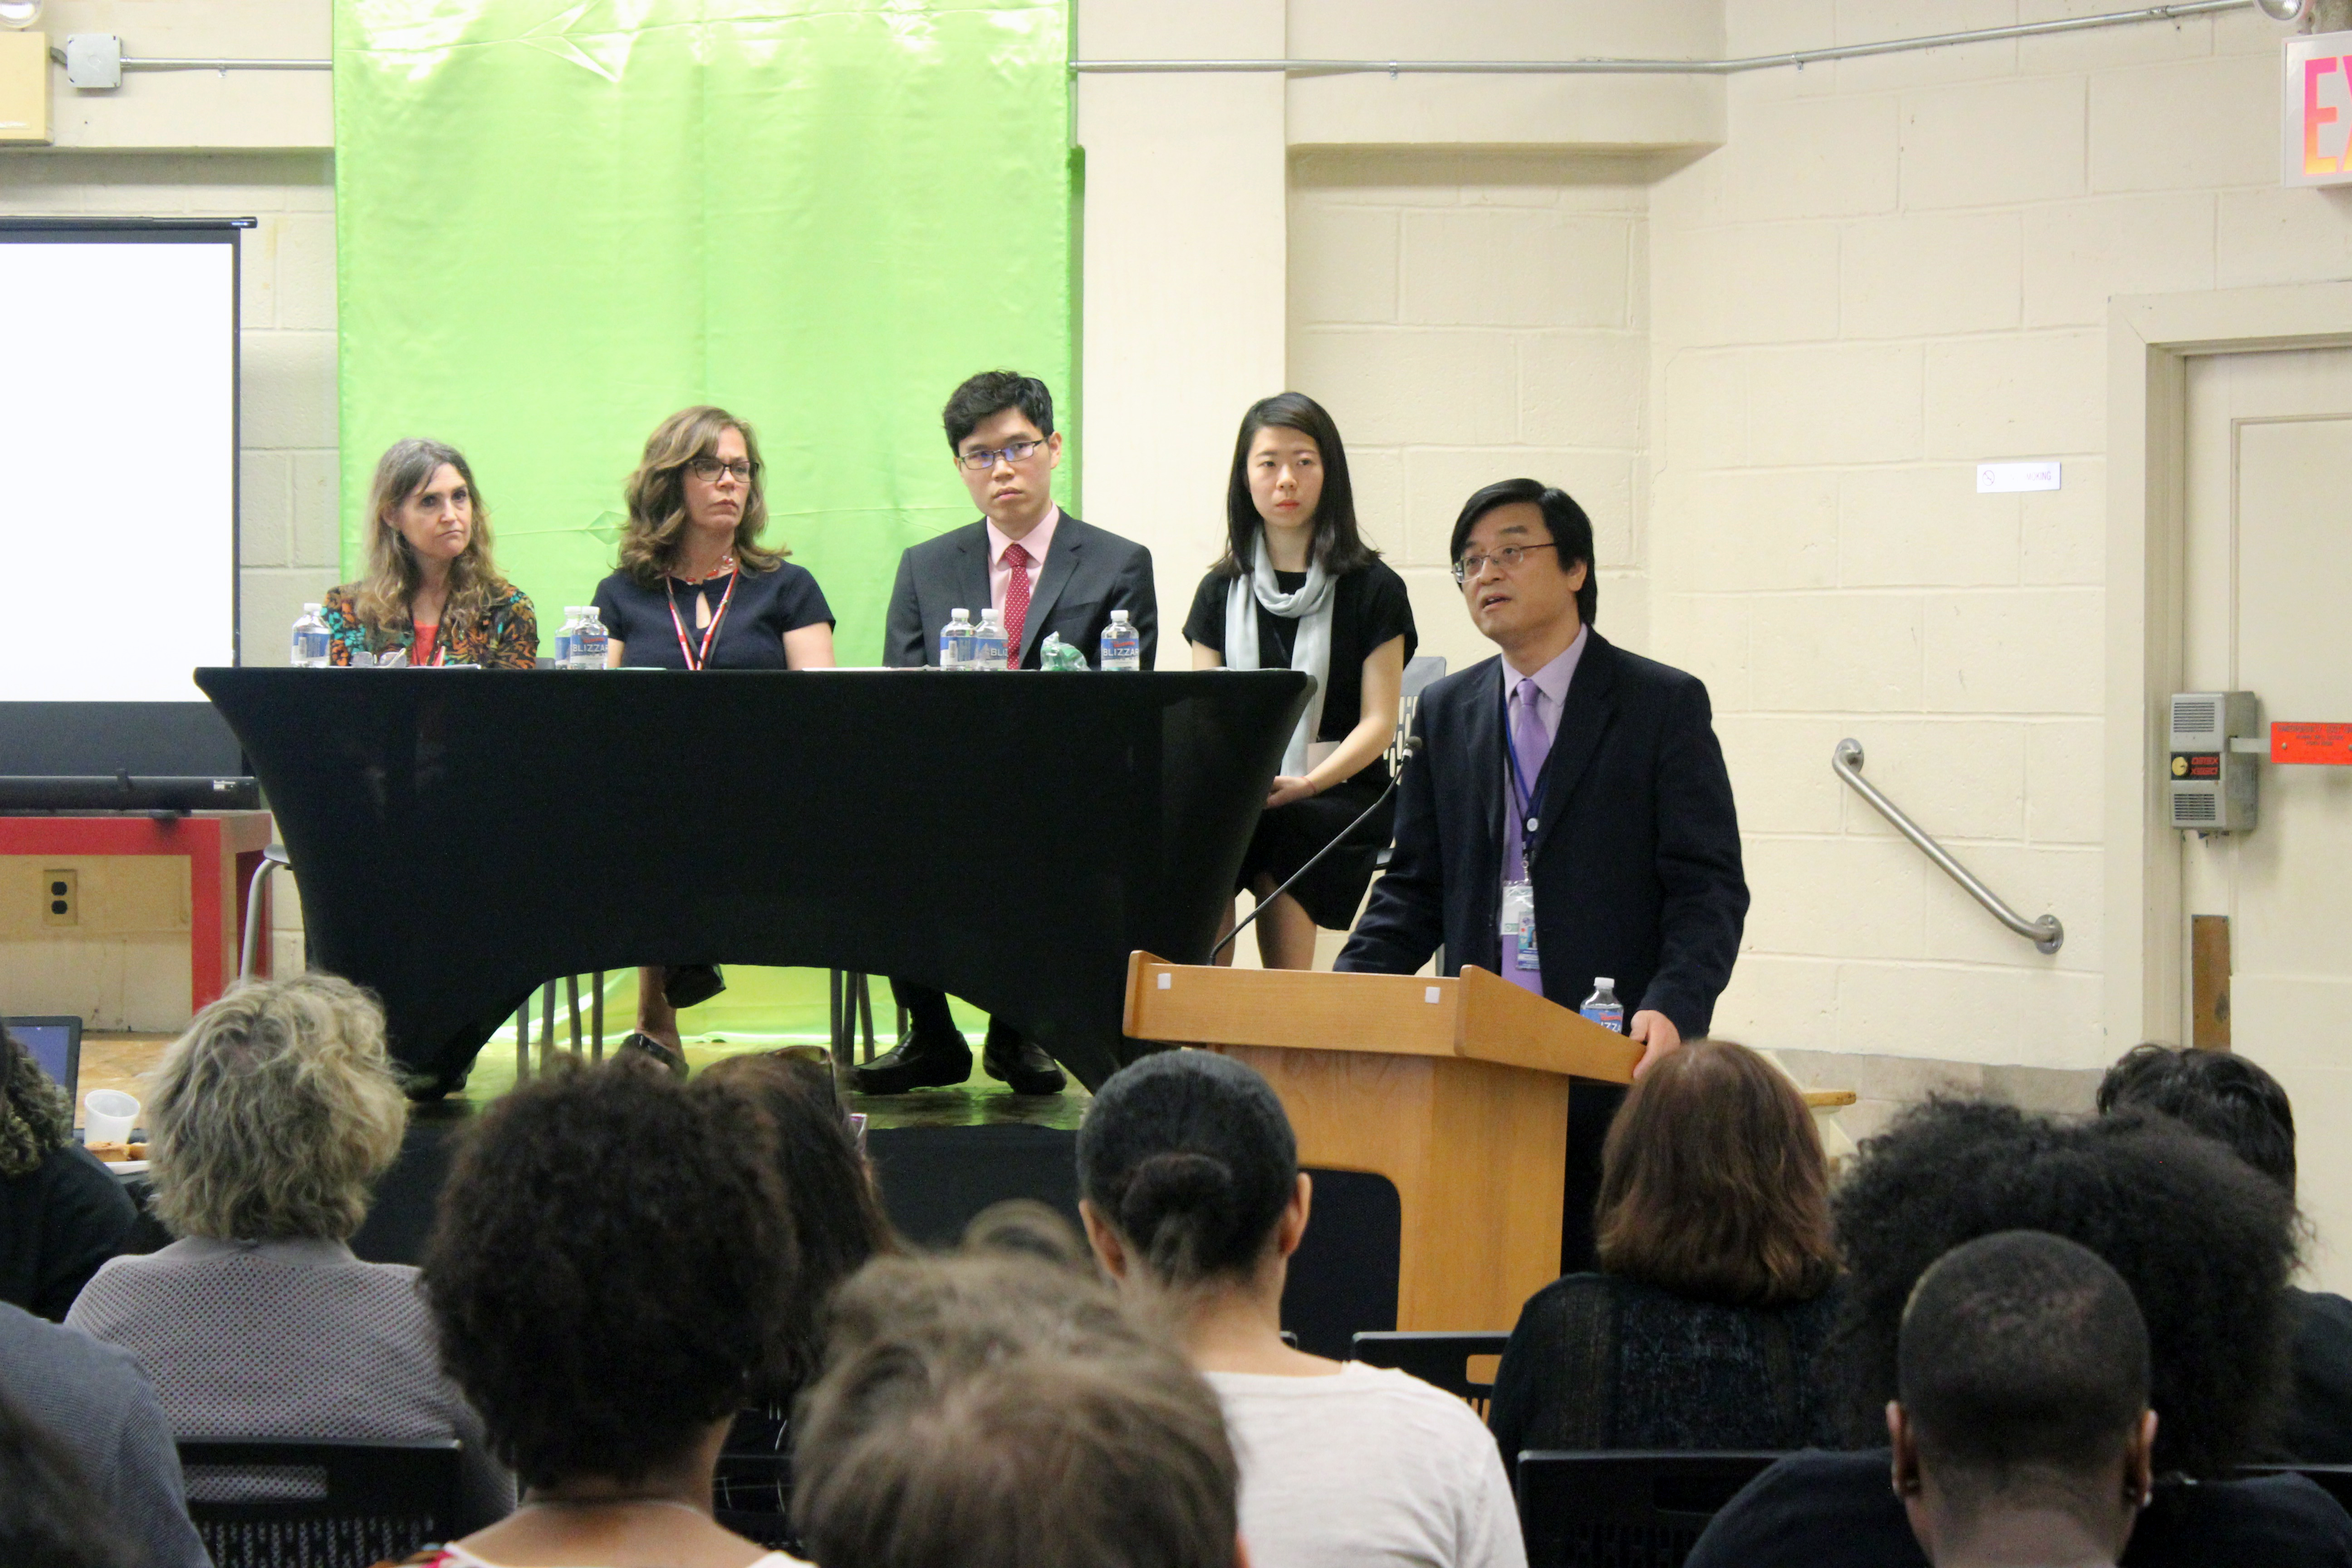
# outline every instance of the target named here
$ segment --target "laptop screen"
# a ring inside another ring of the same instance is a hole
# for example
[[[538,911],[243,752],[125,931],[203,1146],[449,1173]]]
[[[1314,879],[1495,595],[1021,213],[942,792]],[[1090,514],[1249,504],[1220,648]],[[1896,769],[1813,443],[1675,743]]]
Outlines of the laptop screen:
[[[7,1021],[8,1034],[23,1045],[46,1072],[71,1097],[75,1096],[78,1067],[74,1022],[31,1021],[19,1019]]]

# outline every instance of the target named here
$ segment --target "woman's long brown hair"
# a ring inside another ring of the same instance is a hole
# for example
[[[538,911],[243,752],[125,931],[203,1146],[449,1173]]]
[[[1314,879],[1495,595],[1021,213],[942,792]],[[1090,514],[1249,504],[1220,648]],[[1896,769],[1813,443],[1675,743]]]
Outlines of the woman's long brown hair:
[[[790,553],[788,548],[764,549],[757,542],[768,521],[758,444],[751,426],[719,407],[698,405],[680,411],[663,421],[647,440],[642,461],[626,483],[627,521],[619,549],[619,565],[644,587],[657,586],[676,562],[688,524],[685,499],[686,467],[698,457],[715,457],[719,437],[730,427],[741,435],[752,471],[732,546],[738,563],[747,574],[772,571]]]
[[[393,521],[394,510],[426,485],[443,465],[455,468],[471,497],[472,529],[465,550],[451,563],[439,637],[445,647],[457,630],[478,624],[513,589],[493,565],[488,510],[465,457],[455,448],[438,441],[415,438],[396,442],[381,458],[371,486],[369,563],[352,601],[361,624],[374,631],[410,627],[412,602],[423,577],[414,552]]]
[[[1596,1217],[1597,1251],[1601,1270],[1695,1298],[1748,1306],[1811,1300],[1829,1286],[1838,1268],[1828,1206],[1826,1163],[1810,1110],[1792,1082],[1758,1054],[1732,1041],[1695,1039],[1654,1066],[1631,1091],[1606,1136]]]

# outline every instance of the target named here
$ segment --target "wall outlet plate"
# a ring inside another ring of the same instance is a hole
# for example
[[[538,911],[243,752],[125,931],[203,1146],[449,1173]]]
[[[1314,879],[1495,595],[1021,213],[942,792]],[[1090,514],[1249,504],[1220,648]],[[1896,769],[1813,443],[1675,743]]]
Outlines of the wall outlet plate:
[[[42,922],[53,926],[72,926],[79,924],[79,871],[72,868],[45,869],[40,875],[39,889],[42,903]]]

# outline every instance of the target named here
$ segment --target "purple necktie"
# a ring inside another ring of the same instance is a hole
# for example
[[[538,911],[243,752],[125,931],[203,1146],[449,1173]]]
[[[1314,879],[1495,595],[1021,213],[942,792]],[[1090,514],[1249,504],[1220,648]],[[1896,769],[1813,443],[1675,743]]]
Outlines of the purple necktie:
[[[1540,721],[1538,706],[1542,692],[1532,677],[1519,680],[1511,710],[1509,743],[1517,764],[1516,777],[1506,772],[1507,825],[1504,863],[1507,880],[1526,879],[1524,820],[1527,804],[1517,781],[1524,781],[1528,796],[1538,791],[1541,773],[1552,742]],[[1504,977],[1540,995],[1542,990],[1540,970],[1520,967],[1516,961],[1514,939],[1506,938],[1502,962]],[[1538,949],[1543,936],[1538,927]]]

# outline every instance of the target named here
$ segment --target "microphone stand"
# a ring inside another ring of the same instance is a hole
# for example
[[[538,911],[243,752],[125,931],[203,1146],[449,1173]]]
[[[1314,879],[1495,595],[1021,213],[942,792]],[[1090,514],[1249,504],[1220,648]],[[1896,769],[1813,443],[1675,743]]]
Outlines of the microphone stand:
[[[1387,786],[1372,805],[1270,893],[1257,901],[1252,911],[1213,947],[1209,961],[1213,963],[1219,952],[1234,942],[1247,926],[1255,921],[1270,904],[1287,890],[1390,801],[1397,792],[1406,765],[1418,754],[1422,744],[1419,735],[1407,736],[1401,743],[1399,762]]]

